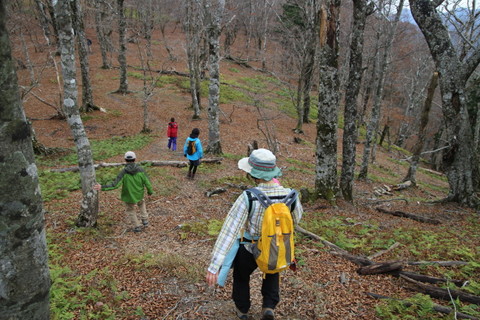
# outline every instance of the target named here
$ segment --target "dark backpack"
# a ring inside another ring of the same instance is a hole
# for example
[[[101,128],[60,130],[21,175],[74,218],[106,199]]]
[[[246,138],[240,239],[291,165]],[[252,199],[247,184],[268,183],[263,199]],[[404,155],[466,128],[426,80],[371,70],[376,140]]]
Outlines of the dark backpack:
[[[196,153],[196,140],[190,140],[188,143],[187,149],[187,153],[188,155],[192,155]]]

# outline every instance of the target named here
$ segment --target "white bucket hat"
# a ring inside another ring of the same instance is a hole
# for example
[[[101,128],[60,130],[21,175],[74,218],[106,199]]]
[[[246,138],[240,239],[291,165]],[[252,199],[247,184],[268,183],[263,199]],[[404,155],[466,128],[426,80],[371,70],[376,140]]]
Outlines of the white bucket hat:
[[[238,168],[248,173],[252,176],[256,178],[264,180],[269,181],[273,179],[282,175],[281,169],[276,166],[276,156],[269,150],[260,148],[253,151],[252,152],[249,157],[243,158],[238,161]]]

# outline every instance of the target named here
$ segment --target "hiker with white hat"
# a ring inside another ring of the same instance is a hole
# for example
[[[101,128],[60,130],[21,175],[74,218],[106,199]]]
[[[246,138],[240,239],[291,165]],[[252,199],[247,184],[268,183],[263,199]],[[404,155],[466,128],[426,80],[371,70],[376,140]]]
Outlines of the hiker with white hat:
[[[233,287],[232,298],[235,304],[235,310],[237,318],[245,320],[250,318],[248,312],[251,306],[250,295],[250,276],[258,266],[251,251],[251,242],[260,236],[263,215],[265,208],[260,205],[259,201],[254,201],[248,191],[244,191],[237,199],[228,213],[214,247],[210,264],[207,270],[206,280],[208,285],[212,286],[218,283],[223,286],[228,269],[233,265]],[[290,193],[291,189],[283,187],[272,179],[281,176],[281,169],[277,167],[275,154],[266,149],[258,149],[253,151],[249,157],[239,160],[238,168],[248,173],[249,177],[254,181],[258,189],[274,201],[278,202]],[[279,281],[279,273],[266,274],[262,281],[261,293],[263,297],[262,308],[262,320],[274,320],[274,308],[280,302]],[[303,213],[303,209],[299,199],[296,199],[290,207],[295,225],[299,222]]]
[[[146,187],[148,195],[153,195],[153,189],[149,179],[146,173],[142,167],[135,163],[136,157],[135,153],[132,151],[127,151],[124,156],[126,164],[122,171],[118,175],[114,181],[105,185],[96,184],[94,187],[95,190],[102,190],[106,191],[116,189],[122,184],[121,200],[125,202],[126,208],[126,213],[133,225],[132,232],[141,232],[143,228],[148,226],[148,215],[144,199],[144,192]],[[135,212],[135,204],[140,208],[140,217],[142,222],[140,223]]]

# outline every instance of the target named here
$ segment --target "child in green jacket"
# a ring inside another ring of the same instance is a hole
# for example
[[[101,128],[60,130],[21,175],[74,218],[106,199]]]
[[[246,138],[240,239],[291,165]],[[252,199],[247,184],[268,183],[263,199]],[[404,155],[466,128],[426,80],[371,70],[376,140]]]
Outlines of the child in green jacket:
[[[126,164],[124,168],[112,183],[105,185],[96,184],[94,187],[95,190],[102,190],[106,191],[116,189],[122,184],[121,200],[125,202],[126,206],[126,213],[133,225],[133,232],[142,232],[142,224],[144,227],[148,226],[148,212],[147,214],[144,198],[144,190],[146,187],[148,195],[153,195],[153,190],[151,184],[147,175],[142,167],[135,163],[136,157],[135,153],[129,150],[125,155]],[[140,223],[135,212],[135,204],[140,208],[140,217],[143,224]]]

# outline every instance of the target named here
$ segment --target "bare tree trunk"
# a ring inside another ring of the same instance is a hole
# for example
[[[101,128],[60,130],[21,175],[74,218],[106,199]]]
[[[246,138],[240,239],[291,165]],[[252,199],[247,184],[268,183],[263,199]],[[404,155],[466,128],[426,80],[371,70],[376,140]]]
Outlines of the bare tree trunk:
[[[220,139],[219,116],[220,75],[219,68],[220,51],[219,47],[220,35],[221,31],[220,24],[223,14],[225,4],[225,0],[214,0],[214,4],[209,1],[210,8],[206,8],[206,13],[208,17],[207,22],[208,26],[207,28],[209,47],[209,75],[210,77],[209,92],[208,123],[209,133],[209,139],[206,151],[207,153],[218,154],[222,154]]]
[[[200,119],[200,63],[201,55],[200,51],[202,40],[202,34],[204,34],[203,26],[204,18],[202,11],[202,7],[191,0],[187,0],[185,6],[185,16],[183,24],[186,37],[187,62],[189,70],[190,90],[192,101],[192,106],[194,113],[192,119]]]
[[[102,60],[102,69],[111,69],[111,64],[110,60],[108,56],[108,52],[110,51],[109,46],[110,41],[108,36],[105,31],[105,26],[107,23],[105,16],[107,14],[108,10],[103,2],[95,0],[90,0],[94,2],[95,10],[95,28],[99,47],[101,52]]]
[[[372,9],[372,1],[369,6],[366,0],[353,0],[353,18],[352,35],[350,47],[350,61],[348,81],[346,89],[344,116],[344,127],[342,157],[342,170],[340,182],[340,189],[345,200],[353,201],[353,185],[355,168],[356,150],[356,146],[358,133],[357,126],[357,102],[363,74],[363,56],[364,32],[367,16]]]
[[[47,16],[46,15],[45,9],[44,5],[41,0],[35,0],[35,2],[38,12],[40,22],[47,45],[49,46],[51,45],[51,41],[50,39],[51,35]]]
[[[119,50],[118,59],[120,66],[120,86],[116,93],[124,94],[128,93],[127,67],[126,54],[126,20],[124,12],[124,0],[117,0],[118,27],[119,37]]]
[[[409,0],[413,16],[425,37],[439,74],[439,82],[442,95],[442,108],[445,122],[448,147],[443,154],[443,162],[450,187],[449,194],[446,200],[460,203],[472,207],[480,206],[480,199],[476,196],[473,181],[474,164],[479,162],[474,153],[473,135],[468,112],[466,108],[465,87],[468,79],[480,63],[480,51],[478,47],[472,49],[472,53],[462,61],[455,49],[446,26],[442,24],[442,19],[437,11],[434,3],[426,0]]]
[[[84,19],[82,10],[80,6],[79,0],[71,1],[72,16],[72,20],[74,28],[76,32],[78,47],[82,79],[82,106],[80,109],[81,112],[88,112],[99,109],[94,103],[93,98],[92,89],[90,81],[90,76],[88,56],[87,41],[85,33],[84,24],[83,19]]]
[[[11,54],[11,47],[6,26],[6,17],[5,0],[0,0],[0,106],[0,148],[2,152],[0,163],[0,223],[1,227],[0,238],[0,314],[2,319],[49,319],[49,300],[50,278],[48,266],[48,257],[42,200],[39,184],[37,167],[34,161],[30,127],[26,119],[19,95],[18,81],[15,69],[15,64]]]
[[[318,114],[316,146],[316,169],[315,188],[316,194],[334,203],[338,189],[337,182],[337,108],[339,101],[338,54],[338,41],[340,0],[332,0],[327,3],[328,9],[322,6],[320,21],[320,70]]]
[[[65,1],[57,1],[55,7],[56,15],[58,26],[61,55],[64,94],[63,101],[64,109],[67,116],[67,121],[70,127],[75,143],[77,151],[83,197],[79,214],[76,225],[80,227],[92,227],[96,226],[98,213],[98,192],[93,189],[96,179],[92,153],[89,141],[86,135],[77,103],[77,94],[76,75],[74,38],[69,3]]]
[[[414,184],[416,184],[416,173],[422,149],[423,149],[426,133],[425,129],[428,123],[429,118],[429,114],[431,107],[435,91],[438,84],[438,73],[434,72],[431,78],[430,84],[428,88],[427,95],[423,108],[421,115],[421,119],[417,136],[417,141],[414,147],[412,158],[410,162],[410,166],[407,174],[403,181],[410,181]]]
[[[379,61],[380,69],[379,67],[378,79],[376,86],[374,101],[371,117],[368,127],[362,162],[358,179],[367,179],[368,171],[368,166],[372,150],[376,144],[376,138],[379,125],[381,109],[381,104],[383,99],[383,95],[387,70],[390,58],[390,54],[397,25],[400,19],[403,8],[404,0],[400,0],[393,24],[387,33],[385,48],[383,48],[383,54]]]

